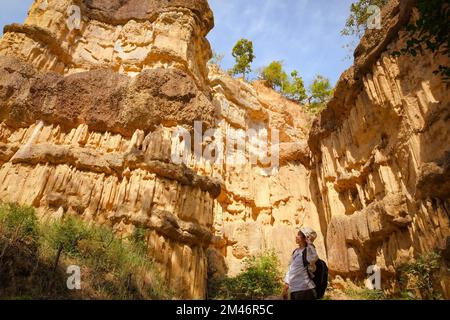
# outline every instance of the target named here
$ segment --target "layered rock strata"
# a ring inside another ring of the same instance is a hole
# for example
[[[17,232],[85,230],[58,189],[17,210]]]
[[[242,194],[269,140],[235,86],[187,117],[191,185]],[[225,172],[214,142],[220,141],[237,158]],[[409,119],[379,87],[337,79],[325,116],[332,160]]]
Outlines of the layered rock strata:
[[[412,20],[413,8],[410,1],[391,1],[384,11],[382,31],[371,30],[365,35],[355,53],[355,65],[344,73],[338,83],[334,95],[328,107],[315,122],[311,131],[309,142],[313,154],[318,187],[322,191],[318,214],[326,220],[327,226],[325,233],[328,263],[333,274],[358,277],[365,277],[366,267],[375,264],[382,268],[384,277],[393,277],[399,266],[433,250],[443,249],[450,234],[450,200],[449,169],[450,140],[449,123],[450,102],[449,85],[439,76],[432,73],[441,65],[449,65],[448,57],[426,53],[417,57],[403,56],[395,59],[391,54],[405,46],[408,36],[404,31],[405,24]],[[442,279],[448,287],[448,276]]]
[[[137,226],[149,229],[148,242],[149,254],[156,262],[164,279],[178,298],[205,298],[207,271],[206,251],[213,237],[214,201],[221,193],[221,183],[216,179],[199,175],[182,164],[173,162],[171,156],[172,132],[178,125],[192,131],[194,120],[201,121],[206,129],[215,125],[214,110],[206,85],[207,77],[206,63],[212,54],[205,36],[213,25],[213,17],[206,1],[100,1],[36,0],[25,23],[6,26],[0,44],[0,199],[35,206],[43,218],[59,219],[66,215],[77,215],[86,220],[112,227],[119,237],[131,234]]]
[[[213,17],[206,0],[174,1],[36,0],[25,23],[6,26],[0,44],[0,200],[33,205],[43,218],[59,219],[69,214],[112,227],[119,236],[129,235],[137,227],[147,227],[149,252],[178,298],[205,298],[207,278],[240,273],[245,258],[273,248],[286,268],[295,245],[295,234],[301,226],[313,227],[319,234],[316,244],[320,256],[328,262],[331,274],[357,279],[365,278],[367,266],[376,264],[383,269],[383,279],[394,279],[398,267],[433,249],[448,249],[450,202],[449,86],[434,71],[440,65],[449,63],[447,57],[427,53],[417,57],[393,57],[391,53],[403,47],[408,38],[403,29],[412,18],[413,9],[411,1],[393,0],[383,9],[383,29],[368,31],[355,52],[355,65],[342,75],[327,109],[313,122],[297,103],[284,98],[260,82],[248,83],[230,77],[207,63],[212,54],[205,36],[213,26]],[[448,273],[443,265],[442,287],[445,297],[450,297]]]

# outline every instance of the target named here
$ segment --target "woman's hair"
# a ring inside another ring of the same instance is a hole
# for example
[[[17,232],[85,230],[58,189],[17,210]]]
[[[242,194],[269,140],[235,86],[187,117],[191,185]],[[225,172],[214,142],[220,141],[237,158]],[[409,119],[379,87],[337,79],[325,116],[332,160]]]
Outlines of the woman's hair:
[[[306,239],[306,237],[304,233],[300,230],[298,231],[298,235],[302,237],[304,239]]]

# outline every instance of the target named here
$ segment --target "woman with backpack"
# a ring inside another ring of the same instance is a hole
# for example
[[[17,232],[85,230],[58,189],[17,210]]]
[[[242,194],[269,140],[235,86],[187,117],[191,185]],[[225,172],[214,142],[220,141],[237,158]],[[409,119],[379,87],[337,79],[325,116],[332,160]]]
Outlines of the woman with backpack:
[[[285,286],[283,292],[283,298],[287,301],[289,290],[291,293],[291,300],[314,300],[322,298],[327,285],[328,275],[328,269],[325,263],[319,259],[318,255],[313,243],[317,236],[316,232],[309,228],[301,228],[296,237],[296,242],[298,247],[293,253],[289,268],[284,280],[285,282]]]

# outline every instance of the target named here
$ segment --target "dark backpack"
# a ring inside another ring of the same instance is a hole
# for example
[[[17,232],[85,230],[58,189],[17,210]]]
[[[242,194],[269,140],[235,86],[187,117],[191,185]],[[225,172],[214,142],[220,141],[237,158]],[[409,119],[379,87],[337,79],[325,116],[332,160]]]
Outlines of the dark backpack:
[[[318,259],[315,264],[316,268],[315,272],[311,274],[312,273],[308,271],[308,275],[309,275],[311,279],[315,284],[316,288],[317,299],[321,299],[324,295],[328,284],[328,268],[326,264],[322,259]],[[308,270],[308,269],[309,263],[307,260],[307,252],[306,247],[303,251],[302,256],[304,267]]]

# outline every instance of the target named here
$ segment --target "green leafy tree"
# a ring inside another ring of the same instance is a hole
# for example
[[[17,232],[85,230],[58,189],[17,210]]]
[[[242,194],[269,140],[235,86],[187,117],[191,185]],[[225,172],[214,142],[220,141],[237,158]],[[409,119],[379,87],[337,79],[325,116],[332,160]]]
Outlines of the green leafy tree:
[[[309,98],[309,102],[312,103],[320,103],[322,104],[328,102],[332,95],[333,91],[329,79],[326,78],[318,74],[309,87],[310,96]]]
[[[266,80],[269,85],[275,90],[279,91],[284,96],[297,101],[300,103],[307,99],[306,91],[302,77],[300,77],[297,70],[292,71],[290,78],[283,68],[283,61],[273,61],[272,63],[262,69],[260,76],[262,79]]]
[[[394,52],[394,55],[399,56],[403,54],[406,55],[416,56],[423,53],[426,49],[432,52],[450,56],[450,0],[417,0],[416,4],[420,15],[418,19],[413,23],[408,25],[406,29],[410,37],[405,47],[399,51]],[[439,74],[443,77],[445,81],[450,81],[450,65],[441,65],[433,73]]]
[[[310,85],[308,89],[309,93],[308,103],[307,107],[308,111],[314,114],[318,114],[325,109],[327,104],[331,98],[333,93],[333,90],[330,83],[329,79],[326,78],[318,74]]]
[[[255,56],[253,50],[253,45],[252,41],[245,39],[240,39],[234,47],[232,51],[232,55],[235,59],[236,63],[232,69],[231,72],[233,75],[242,74],[245,81],[246,74],[251,73],[251,64],[256,57]]]
[[[364,34],[367,29],[367,23],[369,18],[371,14],[368,8],[373,5],[377,6],[381,8],[388,3],[389,0],[359,0],[351,4],[350,9],[350,14],[346,21],[344,28],[341,31],[341,35],[353,39],[343,47],[349,51],[349,54],[347,58],[351,59],[351,54],[356,46],[358,41]]]
[[[272,61],[268,66],[263,68],[261,74],[261,78],[263,79],[275,90],[283,91],[283,88],[287,85],[289,81],[287,73],[283,69],[283,61]]]
[[[291,74],[292,79],[289,83],[289,85],[284,88],[284,92],[288,97],[301,103],[305,101],[308,98],[302,77],[299,74],[297,70],[293,70]]]

